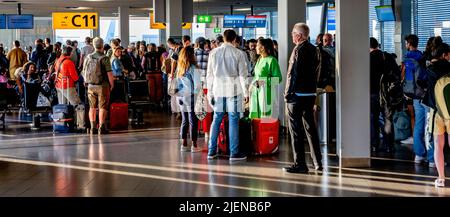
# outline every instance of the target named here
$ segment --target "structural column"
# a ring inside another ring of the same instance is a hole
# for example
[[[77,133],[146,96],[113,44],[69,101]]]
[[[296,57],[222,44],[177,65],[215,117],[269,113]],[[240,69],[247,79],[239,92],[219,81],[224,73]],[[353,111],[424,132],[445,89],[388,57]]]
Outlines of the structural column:
[[[181,40],[182,34],[182,0],[166,0],[166,38],[167,38],[171,37],[176,39]]]
[[[130,11],[129,6],[121,6],[118,8],[119,14],[119,38],[121,39],[121,43],[123,47],[127,47],[129,43],[129,37],[130,39],[129,30],[129,14],[130,16],[129,9]]]
[[[368,1],[354,0],[336,0],[337,25],[336,44],[336,59],[337,107],[337,151],[340,161],[340,167],[370,167],[370,72],[368,12]]]
[[[289,58],[294,46],[292,39],[291,33],[293,28],[296,23],[301,22],[306,23],[306,0],[278,0],[278,33],[279,55],[279,63],[282,74],[282,82],[279,86],[279,97],[278,95],[279,109],[280,112],[279,117],[282,126],[287,127],[286,111],[284,97],[284,92],[286,84],[286,77],[288,66]]]
[[[396,55],[400,58],[397,58],[399,64],[401,61],[403,56],[406,52],[405,43],[404,39],[403,41],[404,36],[411,34],[412,19],[411,18],[412,1],[408,0],[396,0],[395,3],[395,12],[396,16],[394,42],[395,42],[395,51]]]

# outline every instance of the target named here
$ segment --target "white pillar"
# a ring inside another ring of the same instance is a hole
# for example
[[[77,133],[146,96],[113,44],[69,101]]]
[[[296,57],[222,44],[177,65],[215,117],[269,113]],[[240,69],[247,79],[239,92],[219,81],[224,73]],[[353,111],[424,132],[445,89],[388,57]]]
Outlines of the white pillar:
[[[337,153],[340,159],[340,167],[370,167],[370,67],[369,48],[369,38],[368,1],[354,0],[336,0],[337,24],[336,47],[336,55],[337,111]]]
[[[180,39],[181,41],[182,33],[182,0],[166,0],[166,36],[167,38],[172,37],[176,39]]]
[[[292,29],[296,23],[301,22],[306,22],[306,0],[278,0],[278,33],[279,55],[279,63],[282,74],[282,82],[279,88],[279,109],[280,113],[279,116],[282,126],[287,127],[286,111],[284,97],[284,93],[286,82],[286,78],[288,66],[289,58],[294,46],[291,35]]]
[[[121,6],[118,8],[119,14],[119,37],[121,40],[121,45],[126,48],[128,46],[129,42],[130,35],[129,34],[129,14],[130,16],[129,10],[129,6]]]

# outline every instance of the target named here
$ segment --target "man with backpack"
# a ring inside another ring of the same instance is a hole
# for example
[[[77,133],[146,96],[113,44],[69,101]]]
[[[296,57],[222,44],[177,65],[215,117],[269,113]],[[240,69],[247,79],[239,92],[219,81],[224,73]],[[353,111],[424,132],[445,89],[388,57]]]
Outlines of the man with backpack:
[[[400,77],[400,72],[394,58],[388,53],[380,50],[378,41],[373,36],[370,40],[370,60],[371,98],[371,138],[372,150],[376,152],[381,149],[389,153],[394,151],[394,136],[393,115],[398,106],[401,104],[402,98],[402,91]],[[383,141],[383,147],[380,147],[380,133],[379,118],[381,112],[384,120]]]
[[[90,110],[89,108],[90,129],[88,129],[88,133],[93,134],[96,126],[96,109],[99,108],[99,123],[98,134],[102,134],[107,133],[105,126],[105,122],[107,114],[109,93],[114,87],[114,79],[111,67],[110,59],[104,55],[103,47],[104,48],[103,39],[96,37],[93,41],[95,52],[87,56],[84,62],[82,75],[88,88],[88,95]]]
[[[417,35],[409,35],[405,37],[406,45],[408,52],[403,60],[402,67],[403,89],[404,94],[408,99],[413,101],[414,116],[413,139],[413,148],[415,155],[415,161],[418,165],[426,160],[425,132],[427,109],[421,102],[425,94],[426,88],[426,71],[424,66],[420,64],[423,55],[422,52],[417,49],[419,43],[419,39]]]

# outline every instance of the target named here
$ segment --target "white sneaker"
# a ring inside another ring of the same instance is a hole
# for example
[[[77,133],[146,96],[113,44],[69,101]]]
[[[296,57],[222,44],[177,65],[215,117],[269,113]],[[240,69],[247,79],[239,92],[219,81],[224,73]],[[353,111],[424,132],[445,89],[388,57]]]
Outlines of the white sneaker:
[[[440,178],[436,179],[434,183],[436,188],[443,187],[445,187],[445,179],[438,179]]]
[[[191,151],[190,147],[181,145],[181,152],[187,152]]]
[[[410,138],[400,141],[400,143],[405,144],[413,144],[414,142],[413,137],[408,137]]]
[[[196,147],[192,146],[191,147],[191,151],[192,153],[201,152],[202,150],[203,149],[199,146]]]
[[[431,162],[429,164],[429,168],[436,168],[436,164]]]
[[[420,164],[424,162],[425,162],[425,157],[417,156],[416,154],[415,159],[416,160],[414,160],[416,164]]]

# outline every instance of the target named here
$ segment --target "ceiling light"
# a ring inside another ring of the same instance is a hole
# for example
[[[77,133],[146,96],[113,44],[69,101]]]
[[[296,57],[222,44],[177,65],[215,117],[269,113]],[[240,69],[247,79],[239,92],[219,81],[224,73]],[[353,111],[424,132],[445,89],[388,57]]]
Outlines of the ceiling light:
[[[1,2],[8,3],[18,3],[18,1],[14,0],[5,0]]]
[[[237,8],[239,9],[234,9],[234,11],[251,11],[251,8]]]

